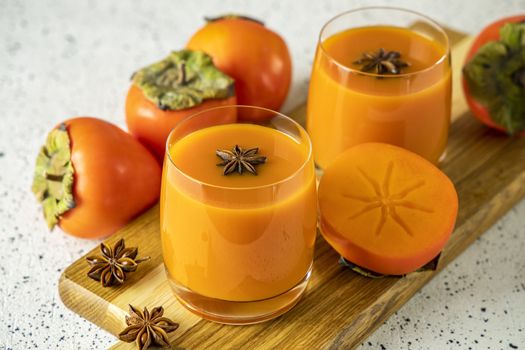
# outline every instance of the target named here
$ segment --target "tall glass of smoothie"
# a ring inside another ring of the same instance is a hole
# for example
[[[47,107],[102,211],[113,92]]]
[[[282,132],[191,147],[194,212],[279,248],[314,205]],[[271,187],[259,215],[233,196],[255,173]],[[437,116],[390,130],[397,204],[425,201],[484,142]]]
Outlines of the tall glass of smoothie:
[[[446,34],[440,26],[430,19],[415,12],[394,8],[371,7],[346,12],[335,17],[325,24],[321,31],[312,72],[307,107],[307,129],[312,139],[315,163],[321,168],[326,168],[342,151],[356,144],[367,142],[381,142],[393,144],[415,152],[436,164],[444,153],[447,139],[451,113],[451,75],[449,42]]]
[[[161,237],[164,261],[169,280],[175,295],[186,308],[209,320],[230,324],[245,324],[261,322],[278,316],[292,308],[305,290],[311,271],[316,230],[317,201],[316,196],[316,180],[310,140],[305,130],[292,119],[273,111],[250,106],[229,106],[215,108],[199,113],[180,123],[168,137],[163,173],[161,200]],[[257,113],[267,113],[267,121],[258,124],[250,123],[221,124],[214,115],[221,112],[230,113],[232,109],[257,109]]]

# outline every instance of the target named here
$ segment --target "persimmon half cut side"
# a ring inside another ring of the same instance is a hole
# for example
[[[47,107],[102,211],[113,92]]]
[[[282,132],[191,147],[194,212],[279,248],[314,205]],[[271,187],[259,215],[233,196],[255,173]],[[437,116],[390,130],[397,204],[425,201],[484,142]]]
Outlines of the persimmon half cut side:
[[[390,275],[403,275],[420,268],[437,256],[446,244],[454,227],[458,209],[458,199],[456,191],[450,179],[430,162],[416,154],[395,146],[378,143],[365,143],[351,148],[339,156],[325,171],[319,186],[319,203],[321,214],[321,232],[330,245],[346,259],[362,267],[378,273]]]

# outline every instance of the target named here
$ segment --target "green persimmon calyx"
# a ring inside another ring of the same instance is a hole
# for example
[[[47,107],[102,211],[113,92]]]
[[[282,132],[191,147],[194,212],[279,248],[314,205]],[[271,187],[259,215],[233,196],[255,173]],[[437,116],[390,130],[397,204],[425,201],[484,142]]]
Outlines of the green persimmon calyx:
[[[60,216],[76,206],[73,196],[74,170],[71,160],[70,138],[65,124],[61,124],[60,126],[49,133],[45,144],[41,149],[37,157],[32,188],[33,193],[42,204],[45,218],[49,228],[51,229],[58,223]]]
[[[506,23],[500,30],[500,40],[488,42],[480,48],[471,61],[466,64],[463,70],[466,81],[473,98],[487,108],[492,120],[501,126],[511,135],[525,130],[525,23]]]
[[[201,51],[181,50],[172,52],[169,56],[162,60],[139,70],[132,77],[133,83],[140,88],[148,100],[154,103],[162,110],[179,110],[194,107],[201,104],[206,99],[224,99],[234,95],[234,80],[214,66],[211,56]]]
[[[220,16],[212,17],[204,17],[205,21],[209,23],[218,21],[222,20],[233,19],[240,19],[254,22],[263,26],[265,26],[264,22],[260,20],[247,16],[232,13],[228,13]]]

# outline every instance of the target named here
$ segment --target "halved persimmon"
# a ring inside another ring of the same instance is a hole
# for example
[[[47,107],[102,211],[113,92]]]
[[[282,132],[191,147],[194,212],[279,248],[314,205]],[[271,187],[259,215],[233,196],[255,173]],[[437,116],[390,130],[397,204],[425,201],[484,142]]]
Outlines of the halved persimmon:
[[[450,179],[430,162],[416,154],[392,145],[377,143],[364,143],[348,149],[326,168],[319,186],[319,203],[321,214],[320,228],[323,236],[335,250],[352,263],[378,273],[392,275],[402,275],[413,271],[423,266],[438,255],[448,240],[454,227],[458,209],[458,199],[456,191]]]

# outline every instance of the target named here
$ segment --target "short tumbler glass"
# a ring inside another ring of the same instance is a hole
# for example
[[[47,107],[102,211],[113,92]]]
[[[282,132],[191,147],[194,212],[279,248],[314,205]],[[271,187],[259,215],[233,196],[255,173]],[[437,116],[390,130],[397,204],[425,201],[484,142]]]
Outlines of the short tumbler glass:
[[[435,163],[442,157],[446,145],[451,114],[451,75],[449,41],[446,34],[440,26],[426,16],[407,10],[383,7],[370,7],[345,12],[328,21],[321,30],[311,77],[307,107],[307,129],[312,139],[315,163],[324,170],[338,155],[351,146],[366,142],[383,142],[403,147],[422,156]],[[400,74],[379,72],[375,69],[389,66],[377,67],[370,58],[373,53],[378,58],[382,49],[383,57],[388,53],[397,54],[410,66],[400,68]]]
[[[189,117],[174,128],[168,138],[164,163],[160,207],[161,237],[164,263],[174,294],[186,308],[206,319],[227,324],[244,324],[257,323],[277,317],[295,305],[306,288],[311,272],[316,231],[317,207],[315,173],[310,140],[305,130],[293,120],[277,112],[250,106],[228,106],[214,108]],[[217,165],[221,160],[215,153],[218,148],[231,150],[236,144],[245,149],[259,146],[258,153],[267,157],[266,163],[257,165],[258,176],[250,173],[223,175],[223,168]],[[266,122],[252,123],[220,124],[214,115],[232,109],[250,109],[266,115]]]

